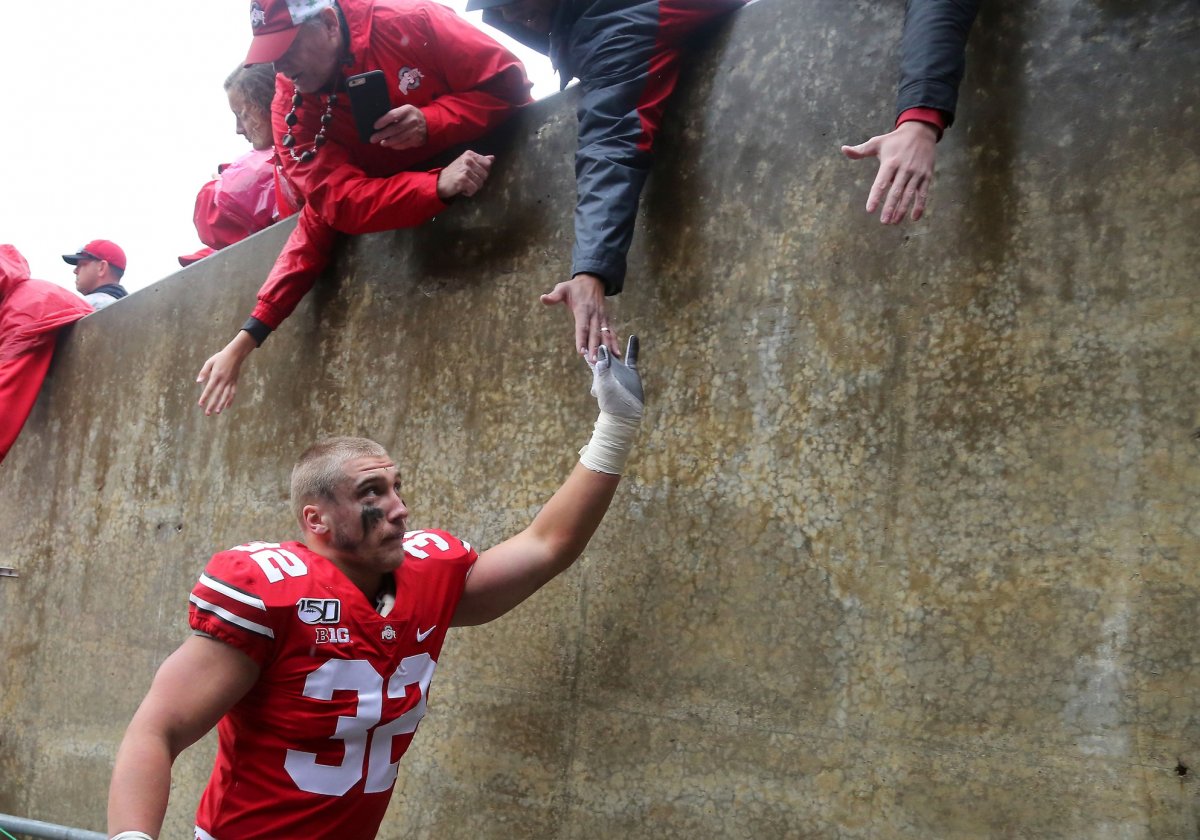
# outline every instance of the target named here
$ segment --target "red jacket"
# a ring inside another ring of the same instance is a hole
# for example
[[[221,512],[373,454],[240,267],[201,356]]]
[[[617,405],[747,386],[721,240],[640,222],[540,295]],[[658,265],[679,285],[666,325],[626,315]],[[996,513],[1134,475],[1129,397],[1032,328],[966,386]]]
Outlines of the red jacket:
[[[92,306],[69,291],[46,281],[30,279],[28,263],[14,246],[0,244],[0,461],[4,458],[20,432],[34,404],[49,366],[58,329],[91,313]]]
[[[336,233],[360,234],[421,225],[446,207],[435,193],[439,170],[418,171],[424,160],[482,136],[508,118],[517,107],[530,101],[530,83],[518,58],[445,6],[430,0],[338,0],[350,32],[351,63],[341,69],[344,77],[379,68],[386,74],[393,107],[410,104],[420,107],[426,119],[429,139],[421,148],[396,151],[359,141],[346,94],[339,95],[326,135],[327,141],[311,161],[302,164],[278,143],[288,130],[284,120],[292,105],[293,85],[280,75],[273,104],[273,130],[285,175],[306,202],[297,225],[260,292],[252,317],[273,330],[290,314],[326,265]],[[293,131],[296,150],[311,149],[328,97],[309,93],[295,113],[299,120]]]
[[[28,262],[13,245],[0,245],[0,363],[10,360],[42,345],[53,342],[55,330],[91,313],[93,309],[88,303],[66,289],[46,281],[30,279]]]

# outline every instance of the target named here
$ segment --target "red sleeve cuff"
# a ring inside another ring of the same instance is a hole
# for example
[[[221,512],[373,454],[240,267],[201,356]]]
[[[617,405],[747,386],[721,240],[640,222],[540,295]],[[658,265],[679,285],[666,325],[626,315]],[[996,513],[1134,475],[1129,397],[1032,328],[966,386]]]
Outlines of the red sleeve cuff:
[[[909,121],[920,121],[934,126],[937,130],[939,142],[948,123],[941,111],[931,108],[910,108],[901,113],[898,117],[895,124],[897,128],[902,124]]]
[[[272,330],[278,329],[280,324],[291,314],[291,310],[284,310],[274,306],[260,299],[257,303],[252,312],[250,317],[257,320]]]
[[[431,104],[420,109],[426,123],[426,137],[438,137],[445,129],[447,121],[439,109],[435,109],[432,102]]]

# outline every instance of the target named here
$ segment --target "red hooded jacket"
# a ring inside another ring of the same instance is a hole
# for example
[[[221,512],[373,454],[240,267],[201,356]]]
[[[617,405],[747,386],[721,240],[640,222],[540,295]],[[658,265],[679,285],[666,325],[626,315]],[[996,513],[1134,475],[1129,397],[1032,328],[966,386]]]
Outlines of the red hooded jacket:
[[[88,303],[67,290],[48,282],[29,278],[29,264],[16,248],[10,245],[0,245],[0,461],[4,458],[23,426],[33,406],[52,357],[56,332],[61,327],[93,312]]]

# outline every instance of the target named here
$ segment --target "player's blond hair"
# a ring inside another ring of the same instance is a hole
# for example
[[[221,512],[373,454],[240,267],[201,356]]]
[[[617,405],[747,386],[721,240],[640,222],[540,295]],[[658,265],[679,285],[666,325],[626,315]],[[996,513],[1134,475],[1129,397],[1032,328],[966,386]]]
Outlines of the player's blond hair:
[[[378,443],[369,439],[353,437],[332,437],[318,442],[309,447],[300,457],[292,471],[290,487],[290,502],[295,516],[300,520],[303,507],[315,501],[333,501],[338,485],[347,478],[342,466],[349,460],[366,457],[388,457],[387,451]]]

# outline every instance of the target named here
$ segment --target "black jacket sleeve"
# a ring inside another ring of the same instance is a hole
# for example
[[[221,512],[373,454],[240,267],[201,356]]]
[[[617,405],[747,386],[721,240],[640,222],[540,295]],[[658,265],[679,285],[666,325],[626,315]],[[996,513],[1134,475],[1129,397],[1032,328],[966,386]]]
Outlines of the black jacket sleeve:
[[[900,81],[897,103],[897,115],[911,108],[934,108],[944,113],[948,127],[953,121],[959,87],[965,68],[965,49],[969,33],[980,4],[980,0],[908,0],[901,46]]]

